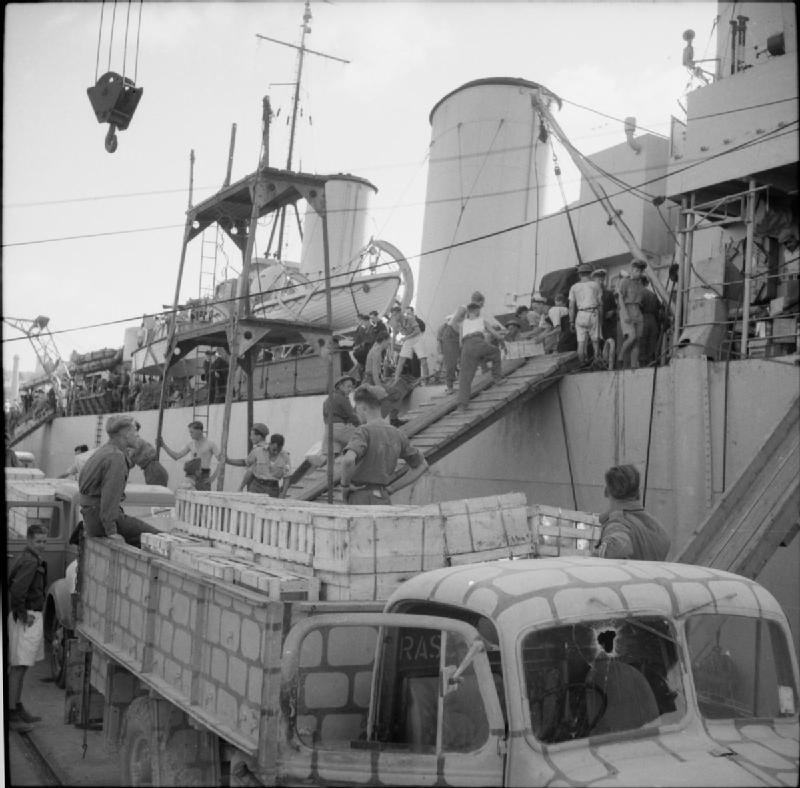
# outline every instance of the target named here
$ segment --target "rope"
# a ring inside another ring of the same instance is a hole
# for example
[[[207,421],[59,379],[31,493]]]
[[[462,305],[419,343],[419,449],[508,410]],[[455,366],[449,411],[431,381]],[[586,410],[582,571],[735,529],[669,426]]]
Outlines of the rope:
[[[566,196],[561,177],[561,171],[555,150],[555,146],[552,146],[554,167],[554,171],[556,176],[564,205],[565,214],[567,219],[579,266],[583,262],[580,251],[577,238],[568,205]]]
[[[117,0],[114,0],[113,12],[112,15],[110,35],[109,46],[108,65],[107,70],[110,71],[111,69],[111,57],[113,41],[113,35],[114,31],[116,10]]]
[[[539,141],[539,136],[534,134],[533,155],[533,160],[534,178],[536,186],[536,216],[538,221],[540,214],[539,181],[537,152]],[[534,263],[533,280],[531,290],[531,300],[536,290],[536,285],[538,274],[538,257],[539,221],[535,223],[534,242]],[[532,129],[533,134],[535,125]]]
[[[573,504],[573,508],[576,510],[578,509],[576,496],[575,485],[569,446],[561,393],[559,384],[556,387],[559,406],[560,416],[565,443],[565,450],[569,473]]]
[[[136,84],[138,73],[139,42],[140,42],[141,19],[142,15],[143,0],[140,0],[139,16],[138,21],[137,29],[136,50],[135,59],[134,74],[134,78],[133,82]]]
[[[658,367],[658,363],[656,363],[653,370],[649,418],[646,454],[642,492],[642,506],[644,507],[646,498],[649,469],[651,441],[654,416],[654,405]]]
[[[96,83],[98,78],[99,72],[99,61],[101,45],[102,30],[104,13],[105,0],[101,4],[101,12],[99,29],[98,34],[98,40],[96,61],[95,82]]]
[[[129,20],[130,16],[131,0],[128,0],[128,4],[127,8],[126,19],[125,33],[123,49],[123,60],[122,79],[124,84],[126,69],[127,48],[127,44],[129,28]]]

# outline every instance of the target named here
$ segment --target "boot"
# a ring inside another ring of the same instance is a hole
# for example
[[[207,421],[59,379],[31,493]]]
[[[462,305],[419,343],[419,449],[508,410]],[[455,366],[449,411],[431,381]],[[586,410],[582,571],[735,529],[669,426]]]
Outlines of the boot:
[[[40,722],[42,718],[31,714],[26,710],[21,702],[18,703],[16,708],[17,714],[22,721],[29,724],[32,723]]]
[[[9,729],[22,733],[26,733],[31,731],[34,729],[34,725],[26,722],[21,718],[17,709],[9,710],[8,719],[8,725]]]

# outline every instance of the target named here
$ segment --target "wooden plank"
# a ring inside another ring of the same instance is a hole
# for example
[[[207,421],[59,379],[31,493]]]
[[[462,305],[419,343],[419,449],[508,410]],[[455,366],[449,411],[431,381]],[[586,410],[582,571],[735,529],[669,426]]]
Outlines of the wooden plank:
[[[775,475],[776,465],[782,457],[792,457],[797,455],[798,408],[800,404],[800,398],[797,398],[750,463],[725,493],[697,530],[694,538],[675,560],[680,562],[711,566],[726,569],[725,561],[732,560],[732,556],[723,557],[720,552],[720,543],[726,543],[736,529],[748,531],[758,526],[757,521],[746,525],[741,515],[753,507],[757,499],[763,496],[774,499],[780,496],[782,491],[771,489],[768,480]],[[797,463],[795,459],[794,472],[787,481],[790,487],[797,484]],[[749,549],[755,549],[754,543]]]

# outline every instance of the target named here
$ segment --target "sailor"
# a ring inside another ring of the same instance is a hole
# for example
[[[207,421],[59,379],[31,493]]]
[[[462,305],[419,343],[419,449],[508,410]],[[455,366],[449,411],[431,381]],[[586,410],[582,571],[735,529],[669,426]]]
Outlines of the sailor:
[[[461,323],[461,350],[458,404],[460,410],[466,410],[471,394],[472,381],[479,365],[487,362],[491,363],[492,376],[495,381],[502,379],[500,350],[497,346],[487,341],[486,334],[490,334],[502,342],[506,329],[494,327],[495,320],[491,323],[481,316],[481,304],[472,301],[466,308],[466,315]]]
[[[326,426],[323,433],[322,446],[323,453],[327,451],[328,439],[328,427],[333,432],[334,453],[339,453],[344,447],[353,435],[355,428],[361,423],[350,401],[350,394],[358,382],[351,374],[344,374],[335,381],[334,392],[323,402],[323,419]]]
[[[211,485],[221,470],[224,460],[220,450],[215,443],[209,440],[204,434],[204,427],[201,421],[193,421],[188,426],[190,440],[180,451],[175,452],[166,445],[162,437],[157,438],[157,444],[174,460],[178,460],[190,453],[192,458],[184,464],[184,469],[187,479],[195,490],[210,491]],[[216,469],[211,474],[211,463],[212,457],[217,459]]]
[[[642,277],[647,265],[642,260],[632,259],[630,275],[621,278],[617,286],[617,294],[621,332],[623,336],[623,342],[620,353],[623,364],[628,354],[630,358],[630,368],[634,369],[638,368],[639,344],[643,328],[643,319],[641,309],[642,293],[644,288]]]
[[[262,423],[253,423],[250,434],[250,440],[253,447],[246,459],[226,459],[227,464],[247,468],[238,491],[246,490],[252,493],[266,494],[272,497],[280,497],[283,485],[288,482],[291,471],[291,465],[288,453],[283,451],[284,439],[280,434],[273,435],[268,444],[266,440],[269,433],[268,427]]]
[[[87,537],[123,538],[127,543],[135,547],[140,547],[140,537],[142,533],[159,533],[159,530],[136,518],[126,515],[121,506],[129,470],[126,449],[138,447],[139,438],[133,417],[126,415],[113,415],[106,421],[106,431],[109,436],[109,441],[96,450],[80,472],[79,485],[81,512]]]
[[[610,467],[605,474],[605,495],[609,500],[609,509],[600,516],[601,536],[595,549],[599,556],[609,558],[626,558],[636,560],[665,560],[670,548],[670,538],[661,524],[644,510],[639,500],[640,475],[635,466],[629,464]]]
[[[398,429],[386,423],[381,414],[381,404],[378,392],[369,386],[361,386],[354,392],[355,408],[361,423],[345,448],[342,461],[341,474],[342,502],[349,504],[374,505],[386,505],[391,503],[390,494],[414,481],[426,471],[428,466],[422,452],[411,445],[406,435]],[[396,483],[390,485],[399,459],[404,460],[410,468]]]
[[[370,385],[382,387],[386,391],[383,375],[383,370],[384,356],[389,344],[389,337],[388,332],[379,336],[372,344],[365,358],[365,366],[363,379],[363,383]]]
[[[168,486],[168,472],[157,458],[157,452],[154,446],[146,441],[139,434],[139,441],[136,447],[129,451],[129,458],[132,464],[142,469],[146,485]],[[141,430],[140,422],[134,421],[137,433]]]
[[[74,460],[71,466],[64,472],[55,478],[68,478],[77,480],[83,467],[97,449],[90,450],[87,444],[81,444],[74,447]]]
[[[617,302],[614,293],[607,288],[607,271],[601,267],[592,271],[592,278],[597,282],[601,289],[602,295],[601,308],[601,345],[602,357],[608,368],[613,369],[615,365],[617,329],[618,325],[617,316]]]
[[[576,334],[579,361],[584,364],[587,359],[586,352],[587,338],[591,338],[594,351],[594,358],[599,360],[601,351],[600,342],[600,326],[602,319],[602,291],[597,281],[591,278],[593,267],[587,263],[581,263],[578,267],[579,281],[571,286],[569,293],[569,311],[570,327]]]
[[[399,356],[395,371],[394,382],[398,382],[402,373],[407,358],[410,362],[415,354],[419,358],[421,369],[421,376],[425,381],[429,377],[427,357],[427,353],[425,349],[424,326],[416,315],[413,307],[407,306],[405,312],[399,322],[399,331],[403,336],[403,341],[400,349]]]

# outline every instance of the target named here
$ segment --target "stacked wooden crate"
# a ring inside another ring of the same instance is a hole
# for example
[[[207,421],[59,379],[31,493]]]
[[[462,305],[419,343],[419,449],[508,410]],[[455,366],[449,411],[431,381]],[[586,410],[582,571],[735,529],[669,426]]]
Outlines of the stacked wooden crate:
[[[6,501],[39,501],[46,502],[55,500],[56,480],[39,478],[29,479],[17,479],[6,477]],[[49,525],[53,515],[53,509],[49,507],[22,507],[12,508],[8,512],[8,536],[15,538],[26,538],[28,525],[35,523],[43,523]]]
[[[281,570],[320,580],[320,597],[327,600],[384,599],[403,581],[420,572],[451,565],[503,558],[561,554],[585,554],[590,551],[597,521],[595,515],[546,507],[528,508],[524,494],[516,493],[414,506],[351,506],[279,499],[253,495],[179,490],[176,495],[176,515],[179,530],[229,550],[232,557],[249,559],[270,572]]]
[[[177,532],[143,534],[141,538],[142,549],[194,570],[199,574],[260,591],[274,601],[315,601],[319,599],[319,580],[313,577],[301,576],[282,569],[267,569],[257,564],[252,557],[244,557],[234,554],[232,546],[223,542],[217,547],[210,539],[204,539]]]
[[[600,529],[599,519],[596,514],[540,505],[534,505],[529,508],[529,519],[531,532],[535,535],[534,543],[536,556],[544,557],[570,555],[591,555],[594,546],[599,541]]]

